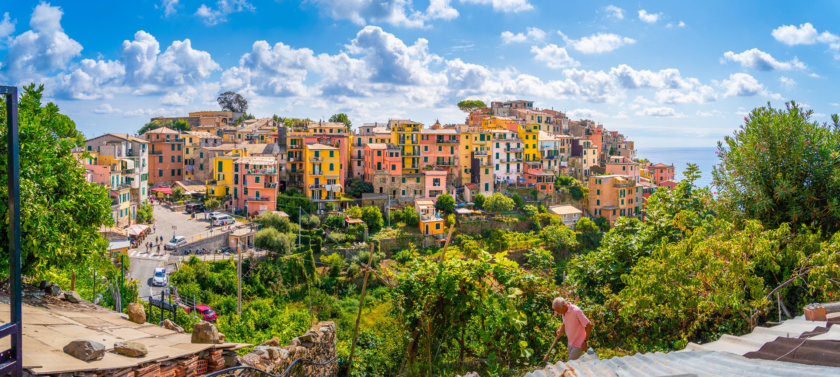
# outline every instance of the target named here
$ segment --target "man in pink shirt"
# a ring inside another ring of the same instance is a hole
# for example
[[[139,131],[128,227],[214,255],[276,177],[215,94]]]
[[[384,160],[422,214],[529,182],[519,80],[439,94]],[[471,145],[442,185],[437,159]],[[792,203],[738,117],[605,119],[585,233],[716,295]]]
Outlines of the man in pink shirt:
[[[555,334],[559,337],[565,332],[568,341],[568,360],[574,360],[579,358],[588,348],[587,342],[590,336],[593,325],[578,306],[570,303],[561,297],[556,297],[552,303],[552,307],[556,315],[563,315],[563,323]]]

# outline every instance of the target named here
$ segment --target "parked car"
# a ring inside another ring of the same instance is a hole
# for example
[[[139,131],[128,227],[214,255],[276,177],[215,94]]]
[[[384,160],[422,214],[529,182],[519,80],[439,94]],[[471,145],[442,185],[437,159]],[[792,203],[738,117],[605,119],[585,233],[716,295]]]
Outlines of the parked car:
[[[153,286],[158,286],[163,287],[168,284],[168,277],[166,273],[166,269],[162,267],[157,267],[159,268],[155,268],[152,283]]]
[[[179,247],[185,245],[187,242],[184,236],[176,236],[167,243],[164,248],[167,250],[175,250]]]
[[[191,214],[194,213],[200,213],[205,211],[205,208],[203,204],[199,203],[190,203],[185,206],[185,208],[186,212]]]
[[[223,214],[218,214],[215,216],[211,216],[211,225],[214,226],[220,226],[229,225],[235,223],[235,219],[229,215]]]
[[[217,318],[217,314],[210,307],[206,305],[195,305],[192,309],[198,312],[201,316],[204,321],[215,322]]]

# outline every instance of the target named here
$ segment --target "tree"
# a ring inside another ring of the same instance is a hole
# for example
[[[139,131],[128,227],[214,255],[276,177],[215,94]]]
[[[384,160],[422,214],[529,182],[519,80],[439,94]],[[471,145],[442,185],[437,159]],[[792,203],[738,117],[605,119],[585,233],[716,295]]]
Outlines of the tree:
[[[484,195],[480,194],[476,194],[474,198],[474,204],[475,208],[480,210],[484,208],[484,205],[486,198]]]
[[[137,223],[145,223],[150,224],[154,221],[153,210],[153,206],[148,203],[142,203],[137,210],[136,219]]]
[[[252,220],[264,228],[273,228],[279,231],[279,232],[286,233],[290,231],[290,222],[288,218],[284,216],[281,216],[275,212],[265,211]]]
[[[237,126],[246,120],[255,119],[254,115],[245,113],[243,113],[243,114],[236,118],[233,123],[234,126]]]
[[[237,93],[231,91],[227,91],[218,95],[217,101],[223,111],[224,110],[231,111],[235,113],[243,113],[247,112],[248,106],[248,102],[244,97]]]
[[[373,193],[374,189],[373,185],[369,182],[359,179],[355,179],[350,181],[346,188],[346,193],[351,196],[355,198],[361,198],[363,195],[363,193]]]
[[[515,193],[511,196],[516,208],[522,208],[523,206],[523,200],[521,196],[519,194]]]
[[[770,106],[756,108],[745,118],[743,126],[731,136],[718,143],[718,155],[721,162],[714,168],[712,185],[718,190],[720,212],[733,221],[744,217],[760,220],[766,227],[774,228],[783,223],[792,223],[797,230],[802,225],[819,227],[827,236],[840,230],[840,167],[840,122],[834,117],[834,126],[822,125],[810,120],[814,111],[801,109],[795,102],[787,103],[786,109],[777,109]]]
[[[578,245],[575,232],[565,225],[559,225],[553,224],[544,228],[540,231],[540,235],[543,239],[547,247],[553,251],[559,253],[567,253],[576,249]]]
[[[336,215],[331,215],[327,217],[323,223],[324,228],[336,230],[339,229],[343,229],[345,226],[345,219],[343,215],[334,214]]]
[[[596,222],[586,217],[582,217],[575,225],[575,230],[577,233],[577,239],[583,250],[595,250],[599,246],[601,237],[601,230]]]
[[[84,138],[70,118],[59,112],[59,108],[53,103],[41,104],[43,86],[28,85],[24,88],[19,104],[19,152],[21,223],[21,253],[23,274],[39,278],[79,261],[96,259],[111,264],[103,255],[108,242],[98,234],[100,226],[112,224],[111,213],[111,201],[106,187],[86,181],[84,169],[72,153],[73,148],[82,147]],[[4,183],[0,188],[0,213],[7,214],[9,193]],[[8,169],[7,153],[0,153],[0,178],[5,182]],[[0,242],[8,246],[8,221],[0,221]],[[0,258],[0,277],[8,276],[8,258]],[[0,124],[6,124],[5,102],[0,102]],[[0,138],[5,151],[6,127],[0,127]]]
[[[377,233],[384,225],[383,217],[381,212],[378,207],[374,206],[367,206],[362,208],[362,213],[361,218],[365,224],[366,223],[371,234]]]
[[[447,194],[442,194],[437,197],[435,204],[435,208],[440,211],[447,213],[453,213],[455,208],[455,200],[451,195]]]
[[[183,199],[184,197],[184,190],[179,186],[177,186],[172,189],[172,193],[170,197],[173,202],[177,202]]]
[[[414,227],[419,225],[419,215],[416,210],[413,206],[407,206],[401,211],[403,212],[402,216],[406,226]]]
[[[483,101],[479,100],[461,100],[457,105],[459,109],[465,112],[469,113],[473,111],[487,107]]]
[[[212,211],[217,209],[221,206],[221,202],[216,198],[212,197],[205,200],[205,201],[204,205],[206,209]]]
[[[362,217],[362,210],[360,207],[356,206],[350,206],[346,211],[346,215],[351,218],[355,218],[357,219]]]
[[[270,251],[275,254],[280,255],[285,255],[291,253],[293,242],[287,234],[282,233],[276,229],[271,227],[267,227],[258,231],[255,236],[255,246]]]
[[[177,119],[171,123],[169,127],[177,131],[189,131],[191,128],[190,124],[185,120],[183,119]]]
[[[514,200],[498,192],[496,192],[486,199],[483,206],[485,210],[495,214],[499,214],[512,211],[515,205]]]
[[[308,229],[312,229],[317,228],[320,224],[320,220],[318,216],[313,214],[311,215],[303,214],[300,220],[301,226],[304,228]]]
[[[338,114],[334,114],[329,118],[329,122],[337,122],[344,123],[347,129],[350,130],[352,124],[347,115],[348,114],[342,113],[336,113]]]
[[[531,217],[538,213],[538,209],[536,206],[528,204],[528,205],[523,206],[523,211],[526,216]]]

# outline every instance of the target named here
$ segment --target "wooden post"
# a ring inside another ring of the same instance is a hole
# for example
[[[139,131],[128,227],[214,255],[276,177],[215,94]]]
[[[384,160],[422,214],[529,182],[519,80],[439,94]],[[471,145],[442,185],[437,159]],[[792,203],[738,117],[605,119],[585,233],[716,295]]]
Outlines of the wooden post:
[[[352,368],[353,357],[358,331],[360,320],[363,308],[366,288],[366,284],[369,276],[372,260],[372,257],[374,253],[376,242],[371,243],[371,248],[366,271],[363,279],[363,283],[360,296],[360,300],[359,309],[354,329],[353,335],[353,339],[351,345],[351,349],[348,361],[348,365],[347,376],[350,377]]]

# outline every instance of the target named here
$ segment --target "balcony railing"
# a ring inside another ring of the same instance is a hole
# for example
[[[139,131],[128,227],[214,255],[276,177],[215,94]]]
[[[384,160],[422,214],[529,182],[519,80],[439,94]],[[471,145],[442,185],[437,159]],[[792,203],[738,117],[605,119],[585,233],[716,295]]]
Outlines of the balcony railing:
[[[268,182],[264,183],[264,188],[276,188],[277,186],[277,182]]]
[[[439,139],[435,141],[437,142],[435,143],[442,144],[457,144],[460,142],[457,140]]]
[[[524,150],[524,148],[519,148],[512,147],[508,148],[503,149],[508,152],[523,152]]]
[[[453,160],[449,161],[443,160],[438,160],[437,162],[436,160],[436,165],[443,166],[455,166],[455,161]]]
[[[404,157],[418,157],[421,155],[419,151],[414,151],[412,152],[403,152],[402,155]]]
[[[247,171],[247,174],[275,174],[277,173],[276,169],[272,168],[270,169],[251,169]]]
[[[149,152],[150,155],[162,155],[163,153],[163,151],[161,150],[154,150]]]
[[[309,189],[325,189],[325,185],[317,184],[313,184],[308,186]]]
[[[246,198],[249,202],[267,202],[271,201],[271,198],[267,197],[252,197],[250,196]]]
[[[488,151],[486,150],[477,150],[479,151],[474,151],[474,155],[477,156],[486,156],[488,155]]]

